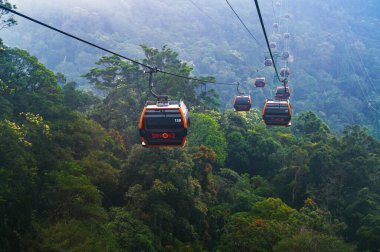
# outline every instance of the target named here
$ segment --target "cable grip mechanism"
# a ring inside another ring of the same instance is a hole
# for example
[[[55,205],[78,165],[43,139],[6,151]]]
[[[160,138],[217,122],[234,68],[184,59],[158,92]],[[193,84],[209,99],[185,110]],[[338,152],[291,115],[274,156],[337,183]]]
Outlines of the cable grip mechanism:
[[[244,93],[239,90],[240,83],[238,81],[236,85],[237,85],[237,91],[238,95],[243,95]]]
[[[159,101],[167,101],[169,100],[169,96],[167,95],[162,95],[156,94],[153,90],[154,85],[153,80],[153,74],[158,72],[160,70],[156,67],[152,68],[149,68],[149,70],[145,70],[144,73],[148,73],[149,75],[149,90],[152,96],[156,98]]]

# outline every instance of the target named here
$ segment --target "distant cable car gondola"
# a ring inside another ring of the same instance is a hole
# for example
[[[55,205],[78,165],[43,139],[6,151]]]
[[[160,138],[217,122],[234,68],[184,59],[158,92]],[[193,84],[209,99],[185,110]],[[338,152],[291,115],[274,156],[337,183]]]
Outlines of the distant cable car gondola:
[[[250,111],[252,104],[251,96],[249,95],[237,95],[239,96],[235,96],[234,101],[234,107],[235,111]]]
[[[277,86],[275,92],[275,99],[289,99],[290,97],[290,91],[289,87],[286,87],[286,90],[284,86]]]
[[[238,95],[234,97],[234,108],[235,112],[242,111],[250,111],[252,104],[252,100],[250,95],[243,95],[245,94],[238,90],[240,85],[241,84],[237,83],[237,91]]]
[[[270,58],[266,58],[264,62],[264,65],[268,67],[271,66],[272,66],[272,60]]]
[[[290,69],[286,67],[285,68],[281,68],[280,73],[281,77],[287,78],[290,74]]]
[[[284,33],[284,39],[290,39],[290,33]]]
[[[254,85],[257,87],[264,87],[266,83],[265,81],[265,77],[256,77],[255,80]]]
[[[279,24],[277,23],[273,23],[273,29],[277,30],[279,28]]]
[[[290,53],[288,51],[284,51],[282,54],[282,57],[281,55],[282,60],[288,60],[290,56]]]
[[[187,106],[181,101],[158,101],[156,102],[148,102],[144,108],[140,118],[139,129],[140,135],[142,139],[142,145],[145,147],[181,147],[185,145],[189,120]]]
[[[287,19],[289,19],[291,17],[289,13],[287,13],[283,16]]]
[[[289,126],[291,125],[291,121],[292,111],[289,100],[269,100],[267,99],[265,103],[264,107],[262,111],[262,115],[265,125],[270,126]]]
[[[277,46],[276,42],[273,42],[273,41],[269,43],[271,49],[275,49]]]

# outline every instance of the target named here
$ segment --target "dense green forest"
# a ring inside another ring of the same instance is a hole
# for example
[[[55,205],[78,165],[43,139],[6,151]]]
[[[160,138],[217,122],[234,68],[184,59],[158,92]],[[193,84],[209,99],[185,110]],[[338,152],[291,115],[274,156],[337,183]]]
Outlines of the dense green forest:
[[[227,104],[223,97],[232,90],[216,91],[200,92],[199,83],[158,73],[154,76],[158,92],[170,94],[173,99],[182,98],[190,108],[191,123],[186,148],[147,149],[142,147],[136,126],[145,101],[150,99],[148,91],[148,77],[140,66],[113,56],[102,56],[95,53],[90,57],[82,56],[94,60],[93,67],[80,73],[92,92],[77,89],[79,85],[61,73],[55,73],[28,52],[1,42],[0,65],[0,251],[282,251],[378,251],[380,247],[380,142],[373,138],[367,128],[357,124],[343,125],[341,134],[336,134],[320,115],[320,106],[334,103],[339,111],[334,119],[344,123],[345,102],[352,106],[354,94],[345,100],[338,83],[347,81],[331,74],[309,73],[303,71],[327,71],[328,59],[322,59],[317,51],[310,52],[315,61],[300,58],[294,74],[294,89],[319,92],[319,88],[337,89],[322,99],[314,100],[311,107],[306,106],[313,96],[296,96],[294,106],[301,106],[290,128],[265,128],[261,118],[261,111],[254,109],[246,113],[237,113],[230,109],[219,109]],[[143,45],[137,48],[141,62],[173,73],[189,76],[195,73],[199,76],[220,76],[221,72],[206,71],[189,62],[189,55],[174,47]],[[2,19],[9,27],[7,33],[15,28],[13,20],[4,15]],[[326,79],[319,87],[317,78],[333,78],[334,86]],[[299,38],[305,41],[317,35],[311,33]],[[72,56],[83,49],[72,45]],[[349,6],[352,12],[361,12],[357,6]],[[329,45],[320,45],[320,52],[325,52]],[[43,39],[34,39],[35,43],[49,43]],[[322,8],[325,4],[319,2],[310,4]],[[224,61],[234,65],[224,56],[216,62]],[[225,70],[227,74],[236,75],[240,73]],[[359,110],[349,111],[359,116]]]

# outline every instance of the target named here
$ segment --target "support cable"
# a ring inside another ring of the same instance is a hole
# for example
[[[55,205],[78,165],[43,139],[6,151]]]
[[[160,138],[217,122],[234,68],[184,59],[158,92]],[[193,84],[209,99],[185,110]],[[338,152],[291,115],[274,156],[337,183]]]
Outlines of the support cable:
[[[254,36],[252,33],[245,24],[237,13],[231,5],[228,0],[226,0],[226,1],[230,8],[234,13],[239,20],[240,22],[244,27],[250,35],[256,42],[260,47],[263,47]]]
[[[274,69],[276,74],[279,81],[282,82],[279,76],[277,69],[276,64],[274,60],[273,56],[269,43],[267,35],[264,24],[261,13],[259,5],[257,0],[254,0],[255,2],[257,13],[258,13],[261,25],[263,31],[267,46],[268,49],[272,60]]]
[[[359,86],[360,89],[367,104],[368,108],[375,112],[377,117],[380,113],[380,111],[377,106],[373,106],[373,100],[369,99],[370,98],[365,95],[364,88],[360,85],[362,84],[360,80],[357,75],[356,70],[353,68],[355,67],[352,58],[353,56],[350,51],[347,47],[348,40],[347,38],[344,40],[345,44],[345,49],[349,57],[348,57],[350,65],[354,72],[356,81],[358,82]],[[372,90],[377,96],[379,93],[379,91],[376,86],[373,82],[365,66],[362,58],[359,52],[356,50],[356,52],[359,57],[362,69],[363,69],[366,74],[369,81],[373,88]],[[347,27],[347,29],[343,29],[344,30],[348,30],[351,37],[354,37],[353,34],[351,27]],[[345,11],[346,14],[348,12],[343,8],[340,7],[344,5],[335,5],[336,9],[340,8]],[[340,21],[339,24],[340,27],[343,28],[343,24],[341,20],[337,19]],[[356,49],[356,48],[352,46],[351,47],[351,48]],[[376,122],[377,124],[377,118],[376,120],[375,118]],[[347,26],[349,26],[348,23]]]
[[[206,12],[200,7],[192,0],[188,0],[191,4],[206,16],[217,25],[224,30],[224,27],[220,24]]]
[[[127,57],[115,52],[98,45],[71,34],[59,29],[42,22],[16,11],[0,5],[0,9],[7,11],[24,18],[45,27],[49,29],[53,30],[66,36],[79,41],[90,46],[94,47],[98,49],[114,55],[126,60],[127,60],[133,63],[149,69],[149,70],[153,70],[156,69],[156,71],[161,73],[179,78],[196,81],[199,82],[203,83],[206,81],[201,79],[190,77],[185,76],[169,72],[164,71],[140,62]],[[217,85],[227,85],[234,86],[238,85],[236,83],[214,82],[208,82]]]

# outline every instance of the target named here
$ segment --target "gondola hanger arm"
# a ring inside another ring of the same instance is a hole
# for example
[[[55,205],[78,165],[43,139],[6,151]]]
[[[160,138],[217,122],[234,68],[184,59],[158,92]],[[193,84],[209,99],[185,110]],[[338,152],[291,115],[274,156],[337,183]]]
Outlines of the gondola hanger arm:
[[[238,95],[243,95],[244,93],[239,90],[240,83],[238,81],[237,83],[237,91]]]
[[[153,74],[158,72],[160,70],[156,67],[152,67],[154,68],[149,68],[149,70],[145,70],[144,73],[148,73],[149,75],[149,90],[153,97],[160,101],[167,101],[169,100],[169,96],[167,95],[162,95],[156,94],[153,90],[154,85],[153,80]]]

